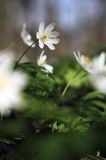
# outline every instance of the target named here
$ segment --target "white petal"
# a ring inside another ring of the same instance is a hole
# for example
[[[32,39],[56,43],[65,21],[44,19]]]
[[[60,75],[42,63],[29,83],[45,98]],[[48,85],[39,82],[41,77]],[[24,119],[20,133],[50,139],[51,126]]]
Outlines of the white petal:
[[[25,74],[18,71],[17,72],[13,72],[12,77],[12,86],[15,81],[15,85],[18,85],[16,86],[20,88],[17,89],[22,90],[21,87],[25,86],[27,81],[27,78]]]
[[[50,33],[49,36],[49,37],[53,38],[59,36],[59,33],[55,31],[54,31]]]
[[[54,44],[58,44],[60,41],[60,39],[58,38],[49,38],[48,41],[48,43]]]
[[[44,51],[43,49],[40,55],[41,58],[44,54]]]
[[[44,50],[43,50],[40,55],[38,59],[37,60],[38,65],[41,66],[44,64],[47,58],[46,54],[45,56],[44,54]]]
[[[95,89],[96,89],[102,93],[106,94],[106,76],[105,76],[101,74],[92,74],[90,77],[90,79]]]
[[[37,39],[39,39],[40,38],[39,33],[38,31],[36,34]]]
[[[92,64],[90,65],[85,66],[87,67],[82,66],[88,73],[93,74],[94,72]]]
[[[42,55],[44,56],[40,57],[40,59],[42,62],[43,63],[46,61],[47,57],[46,55]]]
[[[39,46],[42,50],[44,48],[44,44],[42,40],[39,39]]]
[[[38,58],[37,61],[38,65],[41,66],[44,64],[47,58],[46,54],[45,56],[44,54],[43,56]]]
[[[55,23],[51,23],[53,24],[50,24],[45,28],[44,33],[49,34],[54,28],[56,24]]]
[[[105,63],[105,52],[102,52],[98,58],[99,64],[99,66],[103,66]]]
[[[81,56],[80,52],[77,52],[76,54],[75,50],[73,53],[78,63],[82,63],[81,62],[80,60]]]
[[[39,35],[43,35],[42,34],[44,31],[44,23],[40,23],[39,28]]]
[[[27,44],[28,46],[35,47],[35,44],[33,44],[35,42],[31,40],[28,41],[24,41],[25,44]],[[33,45],[32,44],[33,44]]]
[[[43,65],[44,67],[48,72],[49,73],[53,73],[53,66],[46,64]]]
[[[12,54],[11,55],[10,52],[11,51],[3,51],[1,52],[0,53],[0,71],[11,70],[13,66],[13,62],[14,58],[13,52],[11,50]],[[10,54],[5,54],[8,53]]]
[[[103,67],[105,63],[105,53],[103,51],[98,57],[94,58],[93,62],[93,66],[95,73],[97,72],[101,72],[103,69]]]
[[[43,43],[48,46],[49,49],[54,50],[55,50],[55,46],[52,44],[47,42]]]

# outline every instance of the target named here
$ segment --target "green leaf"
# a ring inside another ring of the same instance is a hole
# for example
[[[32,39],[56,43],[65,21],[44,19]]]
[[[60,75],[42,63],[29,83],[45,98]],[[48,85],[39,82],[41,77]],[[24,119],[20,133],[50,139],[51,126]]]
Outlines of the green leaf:
[[[81,85],[85,83],[86,81],[87,83],[87,78],[84,72],[82,71],[81,70],[78,74],[76,70],[72,69],[70,69],[70,71],[69,69],[65,75],[65,78],[66,82],[72,86],[73,87],[77,87],[77,88],[81,87]]]

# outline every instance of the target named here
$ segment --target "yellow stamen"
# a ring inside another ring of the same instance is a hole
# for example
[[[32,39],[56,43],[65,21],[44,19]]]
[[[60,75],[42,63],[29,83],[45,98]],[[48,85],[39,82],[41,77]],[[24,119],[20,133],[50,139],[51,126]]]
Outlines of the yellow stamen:
[[[48,39],[48,35],[44,34],[43,34],[41,38],[44,42],[45,41]]]
[[[85,64],[90,64],[91,63],[91,59],[85,56],[84,55],[83,60]]]
[[[46,61],[45,59],[44,64],[47,64],[47,60]]]
[[[47,61],[46,60],[40,63],[42,65],[47,64]]]

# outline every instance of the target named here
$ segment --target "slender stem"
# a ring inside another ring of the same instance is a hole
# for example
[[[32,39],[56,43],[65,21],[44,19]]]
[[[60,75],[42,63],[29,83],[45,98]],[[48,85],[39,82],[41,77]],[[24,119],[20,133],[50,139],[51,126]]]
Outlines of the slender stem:
[[[64,96],[66,92],[70,85],[68,82],[64,89],[62,93],[62,96]]]
[[[61,95],[64,96],[66,92],[70,85],[70,83],[67,83]],[[81,70],[80,70],[71,78],[73,79],[74,78],[79,74]]]
[[[36,40],[23,52],[20,57],[16,63],[15,68],[16,68],[18,64],[23,57],[26,53],[38,40],[39,39]]]

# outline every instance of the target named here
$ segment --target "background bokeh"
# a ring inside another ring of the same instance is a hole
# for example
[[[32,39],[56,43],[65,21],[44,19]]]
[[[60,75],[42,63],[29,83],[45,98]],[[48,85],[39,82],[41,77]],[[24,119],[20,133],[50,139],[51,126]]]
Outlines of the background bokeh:
[[[45,22],[45,24],[50,24],[48,23],[55,22],[57,25],[56,31],[57,30],[61,33],[60,36],[61,40],[60,44],[56,47],[55,54],[56,52],[55,57],[59,57],[68,54],[72,53],[73,50],[79,50],[86,53],[88,52],[90,53],[94,53],[96,49],[97,49],[105,45],[106,39],[106,1],[104,0],[48,0],[10,0],[6,1],[2,0],[0,2],[0,49],[3,49],[10,48],[14,49],[18,56],[22,53],[23,50],[27,47],[22,41],[20,37],[20,33],[24,22],[25,24],[26,22],[28,30],[32,33],[33,37],[36,38],[36,34],[40,22]],[[27,55],[28,57],[35,56],[35,52],[37,53],[41,51],[39,51],[31,49]],[[34,53],[30,54],[30,52],[34,52]],[[49,51],[47,50],[47,52],[51,52]]]

